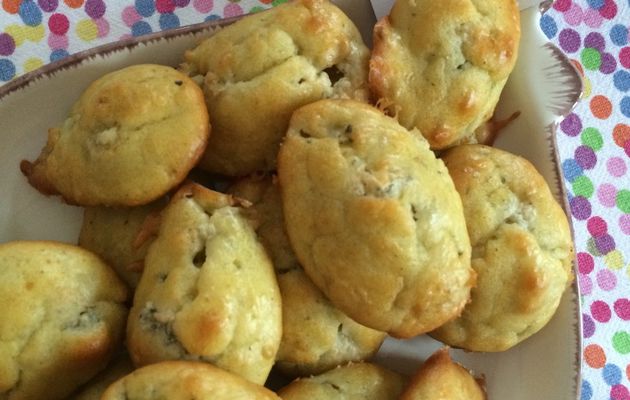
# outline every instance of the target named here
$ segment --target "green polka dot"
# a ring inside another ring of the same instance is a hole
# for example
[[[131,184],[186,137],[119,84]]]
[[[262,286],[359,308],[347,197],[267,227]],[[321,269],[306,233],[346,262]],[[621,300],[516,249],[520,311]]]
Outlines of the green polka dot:
[[[590,237],[587,241],[587,251],[594,256],[598,257],[602,255],[597,248],[593,237]]]
[[[619,331],[614,334],[612,339],[614,348],[618,353],[622,354],[626,354],[630,353],[630,333],[622,331]]]
[[[601,55],[596,49],[592,48],[584,48],[581,53],[581,60],[584,67],[590,70],[596,70],[600,68],[601,62]]]
[[[577,196],[582,196],[586,198],[590,198],[594,191],[594,187],[591,181],[588,177],[582,175],[576,178],[572,184],[573,193]]]
[[[283,3],[287,2],[287,0],[273,0],[272,5],[275,6],[279,5]]]
[[[595,151],[597,151],[601,149],[603,145],[603,141],[601,133],[595,128],[590,127],[585,129],[584,129],[581,135],[581,140],[583,144],[589,147]]]
[[[254,13],[259,12],[265,10],[265,8],[258,6],[256,6],[250,9],[250,13]]]
[[[616,198],[616,204],[619,209],[625,213],[630,213],[630,190],[625,189],[618,191]]]

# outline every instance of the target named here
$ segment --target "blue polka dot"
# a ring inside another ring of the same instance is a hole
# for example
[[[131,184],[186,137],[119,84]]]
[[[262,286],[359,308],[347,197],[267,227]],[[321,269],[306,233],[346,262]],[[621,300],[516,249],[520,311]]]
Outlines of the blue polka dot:
[[[621,381],[621,371],[619,367],[613,364],[606,364],[603,369],[602,373],[605,381],[608,385],[613,386],[619,384]]]
[[[604,3],[604,0],[587,0],[588,3],[591,8],[599,10],[599,9],[603,7]]]
[[[19,14],[22,20],[26,25],[33,26],[37,26],[41,24],[42,20],[42,14],[40,9],[33,0],[28,0],[22,2],[19,8]]]
[[[171,29],[176,28],[180,26],[180,21],[178,17],[173,13],[164,13],[166,14],[161,14],[159,20],[160,29],[163,30]]]
[[[16,69],[14,63],[7,59],[0,59],[0,80],[3,81],[8,81],[12,79],[15,75],[16,73]]]
[[[155,5],[153,0],[135,0],[135,7],[138,14],[144,17],[148,17],[154,14],[155,10]]]
[[[610,33],[610,38],[613,43],[618,46],[625,46],[628,42],[628,28],[620,24],[616,24],[611,28]]]
[[[592,398],[592,394],[593,394],[591,386],[589,382],[585,380],[582,381],[581,392],[581,396],[580,400],[591,400]]]
[[[53,62],[59,60],[68,56],[69,54],[66,50],[62,49],[57,49],[50,53],[50,61]]]
[[[547,37],[551,39],[552,38],[556,36],[558,29],[555,21],[553,18],[546,14],[545,14],[541,17],[540,22],[540,24],[541,28]]]
[[[567,181],[572,182],[577,178],[583,174],[583,170],[580,166],[575,159],[568,159],[563,162],[562,167],[565,178]]]
[[[629,90],[630,88],[630,73],[624,70],[619,70],[613,75],[613,79],[615,87],[619,90],[624,92]]]
[[[210,15],[205,18],[204,21],[211,21],[221,19],[221,16],[214,14],[212,15]]]
[[[621,100],[620,105],[621,112],[627,117],[630,118],[630,97],[626,96]]]
[[[132,27],[132,35],[134,36],[138,36],[148,34],[152,32],[152,28],[151,27],[147,22],[143,21],[139,21],[135,23],[134,23]]]

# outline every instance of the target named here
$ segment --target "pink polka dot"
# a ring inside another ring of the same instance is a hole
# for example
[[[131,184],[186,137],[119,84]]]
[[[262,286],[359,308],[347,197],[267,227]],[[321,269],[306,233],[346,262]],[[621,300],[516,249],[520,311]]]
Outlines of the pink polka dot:
[[[607,162],[607,169],[610,175],[617,177],[621,177],[626,173],[627,169],[625,162],[622,158],[618,157],[611,157]]]
[[[102,38],[103,37],[107,36],[110,30],[110,26],[106,19],[102,18],[99,18],[94,21],[96,24],[98,31],[98,37]]]
[[[578,277],[578,281],[581,294],[586,296],[591,294],[592,290],[592,282],[591,278],[587,275],[581,275],[581,273]]]
[[[122,12],[122,19],[125,24],[129,27],[133,26],[133,24],[141,20],[142,19],[141,17],[136,10],[134,6],[129,6],[125,8],[124,8]]]
[[[620,50],[619,55],[619,59],[622,65],[626,68],[630,69],[630,47],[625,47]]]
[[[608,207],[616,207],[616,201],[617,189],[613,185],[605,183],[599,186],[597,190],[597,195],[600,202],[603,206]]]
[[[65,35],[69,28],[69,21],[67,17],[63,14],[55,13],[50,16],[48,23],[49,30],[53,33],[57,35]]]
[[[599,28],[603,22],[603,18],[599,11],[591,8],[588,8],[584,13],[584,21],[586,25],[592,28]]]
[[[559,11],[564,12],[568,10],[571,6],[572,3],[571,0],[556,0],[553,5],[554,8]]]
[[[193,7],[198,11],[202,13],[209,13],[213,8],[214,4],[213,0],[194,0],[193,3]]]
[[[68,37],[65,35],[57,35],[53,33],[49,33],[51,34],[48,37],[48,44],[51,49],[54,50],[60,49],[67,50],[68,46]]]
[[[579,272],[582,274],[588,274],[593,271],[594,267],[594,261],[591,255],[585,252],[577,252],[577,260]]]
[[[611,317],[611,311],[609,305],[604,302],[599,300],[593,302],[590,307],[591,313],[594,319],[602,323],[605,323],[609,321]]]
[[[614,306],[615,313],[622,319],[627,321],[630,320],[630,300],[626,298],[619,298],[619,299],[615,301]],[[630,380],[630,375],[629,378]]]
[[[627,235],[630,235],[630,214],[625,214],[620,216],[619,221],[619,225],[622,232]]]
[[[607,233],[607,225],[605,221],[601,218],[596,216],[590,218],[587,222],[587,228],[589,232],[592,236],[598,237],[603,235]]]
[[[602,16],[607,19],[611,19],[614,18],[617,13],[617,6],[614,1],[615,0],[605,0],[604,5],[599,11]]]
[[[125,40],[132,38],[133,38],[133,35],[128,33],[121,35],[118,40],[122,41]]]
[[[583,17],[583,12],[581,7],[577,4],[572,4],[572,5],[569,10],[564,13],[564,17],[566,22],[570,25],[575,26],[579,25],[582,21]]]
[[[598,271],[597,276],[597,281],[598,285],[602,290],[609,291],[615,288],[617,284],[616,276],[613,272],[608,269],[603,269]]]
[[[166,13],[172,13],[175,9],[175,4],[174,0],[156,0],[155,5],[158,12],[163,14]]]
[[[227,17],[231,17],[238,16],[243,14],[243,11],[239,4],[233,3],[229,3],[231,4],[226,5],[224,9],[224,16]]]

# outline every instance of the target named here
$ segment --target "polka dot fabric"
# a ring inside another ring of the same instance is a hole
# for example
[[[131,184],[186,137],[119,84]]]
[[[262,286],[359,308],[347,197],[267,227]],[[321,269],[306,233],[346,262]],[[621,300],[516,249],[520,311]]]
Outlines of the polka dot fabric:
[[[630,400],[630,111],[630,2],[626,0],[557,0],[540,21],[543,32],[567,54],[582,75],[585,85],[583,100],[560,125],[558,132],[559,150],[576,238],[577,264],[583,317],[584,358],[583,369],[582,400]]]
[[[539,20],[543,32],[568,55],[582,75],[585,86],[583,100],[559,126],[558,137],[560,160],[576,237],[577,266],[583,316],[584,358],[582,400],[630,400],[630,16],[630,0],[556,0],[552,8]],[[280,4],[283,0],[128,0],[121,1],[87,0],[0,0],[0,84],[48,63],[85,49],[121,39],[195,23],[258,11]]]

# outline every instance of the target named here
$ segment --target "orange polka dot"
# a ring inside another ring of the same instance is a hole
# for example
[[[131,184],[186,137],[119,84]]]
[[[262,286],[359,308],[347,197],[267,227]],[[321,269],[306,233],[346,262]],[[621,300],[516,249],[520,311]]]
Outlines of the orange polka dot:
[[[78,8],[82,6],[84,2],[84,0],[64,0],[65,3],[70,7],[74,8]]]
[[[584,76],[584,71],[582,65],[577,61],[573,59],[569,60],[582,76]]]
[[[14,14],[18,13],[20,5],[22,2],[22,0],[2,0],[2,5],[3,9],[9,13]]]
[[[606,356],[601,346],[596,344],[592,344],[587,346],[584,350],[584,357],[587,364],[592,368],[599,369],[604,367],[606,363]]]
[[[624,149],[626,141],[630,140],[630,126],[621,123],[616,125],[613,129],[613,137],[616,144]]]
[[[606,97],[601,95],[597,95],[592,98],[590,102],[590,110],[594,116],[600,119],[607,119],[611,115],[612,111],[612,105],[610,101]]]

